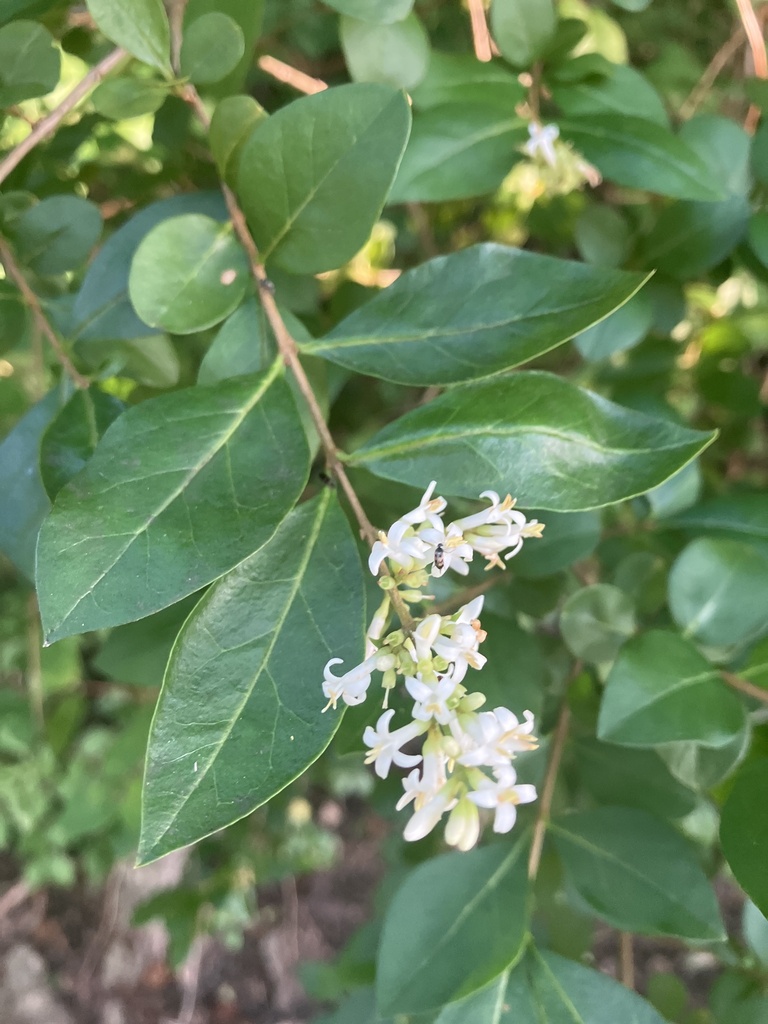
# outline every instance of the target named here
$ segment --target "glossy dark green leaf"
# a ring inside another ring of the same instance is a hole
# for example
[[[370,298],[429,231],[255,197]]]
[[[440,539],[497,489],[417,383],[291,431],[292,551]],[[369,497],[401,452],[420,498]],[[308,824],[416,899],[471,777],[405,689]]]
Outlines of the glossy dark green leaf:
[[[736,777],[733,786],[722,810],[720,829],[720,839],[724,854],[738,882],[763,914],[768,914],[768,875],[765,869],[768,852],[768,760],[760,757],[744,766]]]
[[[642,810],[618,807],[603,807],[561,816],[552,822],[551,831],[570,883],[596,914],[617,928],[648,935],[671,935],[697,941],[722,940],[725,934],[714,893],[690,844],[671,826]]]
[[[553,89],[553,99],[568,120],[577,117],[590,118],[594,115],[620,115],[649,121],[668,129],[669,119],[662,99],[646,77],[634,68],[618,64],[609,64],[610,74],[598,81],[591,79],[576,83],[558,84]]]
[[[516,68],[523,70],[528,69],[543,54],[554,35],[557,23],[557,16],[553,0],[493,0],[491,8],[491,29],[494,40],[505,59]]]
[[[470,198],[487,194],[496,190],[516,162],[522,159],[518,149],[528,136],[526,123],[514,114],[514,107],[500,110],[498,104],[466,103],[462,101],[449,103],[418,113],[414,120],[413,129],[389,197],[390,202],[434,202]]]
[[[0,28],[0,107],[9,107],[28,99],[44,95],[52,91],[58,83],[60,71],[60,53],[49,31],[39,23],[32,21],[18,20]]]
[[[263,370],[273,357],[268,338],[268,332],[263,310],[255,298],[248,298],[222,325],[202,360],[198,376],[198,383],[204,385]]]
[[[653,122],[635,117],[597,114],[581,118],[558,122],[563,138],[573,143],[577,150],[609,180],[621,185],[643,189],[663,195],[684,199],[711,201],[722,199],[723,193],[716,183],[712,183],[706,163],[686,144],[667,130]]]
[[[546,352],[614,310],[643,284],[643,276],[576,263],[488,243],[432,260],[406,273],[335,327],[325,338],[309,343],[303,351],[322,356],[359,372],[402,383],[425,385],[454,383],[489,375],[520,364]]]
[[[650,295],[641,290],[609,316],[575,337],[574,344],[584,359],[590,362],[597,362],[607,359],[612,355],[632,348],[643,340],[651,328],[653,321],[653,307]]]
[[[669,603],[673,616],[685,635],[712,646],[727,646],[748,640],[768,628],[768,559],[748,543],[728,538],[698,538],[690,543],[679,556],[672,567],[669,578]]]
[[[30,409],[18,422],[0,444],[0,491],[2,498],[0,505],[0,549],[25,576],[32,580],[35,570],[35,547],[40,526],[51,505],[44,487],[39,467],[39,451],[43,434],[65,400],[60,387],[52,391]]]
[[[549,373],[526,372],[455,388],[426,405],[408,413],[379,432],[350,458],[353,463],[363,465],[377,475],[418,486],[434,477],[445,494],[472,497],[489,488],[512,493],[522,507],[572,511],[601,507],[643,492],[666,479],[711,442],[714,435],[690,430],[665,419],[656,419],[618,406]]]
[[[336,268],[350,259],[365,244],[386,200],[410,132],[410,110],[404,95],[386,86],[368,83],[341,86],[291,102],[255,128],[242,150],[238,175],[238,193],[262,257],[294,273],[314,273]]]
[[[168,86],[163,82],[150,79],[123,77],[103,81],[94,92],[91,97],[94,107],[101,115],[117,121],[156,112],[164,102],[168,95]]]
[[[404,20],[385,25],[376,25],[360,19],[342,16],[340,28],[341,43],[350,77],[357,82],[377,82],[397,88],[411,90],[421,82],[426,74],[430,58],[429,38],[422,24],[415,14],[410,14]]]
[[[719,674],[689,642],[676,634],[657,630],[633,638],[622,649],[608,677],[600,708],[598,735],[601,739],[629,746],[646,747],[679,741],[690,740],[716,747],[727,743],[743,729],[745,712],[740,698],[720,680]]]
[[[33,206],[14,222],[14,234],[20,258],[37,273],[44,276],[54,276],[73,269],[84,263],[101,234],[102,220],[98,207],[81,197],[68,195],[61,195],[47,198]]]
[[[174,333],[187,334],[209,327],[226,318],[241,302],[250,281],[249,264],[244,251],[234,237],[232,226],[198,214],[188,214],[162,221],[142,240],[134,256],[129,277],[129,295],[139,316],[150,325]]]
[[[549,951],[530,946],[522,960],[510,971],[505,972],[487,988],[443,1009],[434,1024],[556,1024],[664,1024],[663,1019],[652,1006],[638,995],[597,969],[590,968]]]
[[[125,409],[125,404],[113,396],[93,387],[86,390],[77,390],[48,426],[42,438],[40,452],[40,466],[43,482],[49,497],[52,501],[62,487],[80,471],[93,454],[100,439],[110,425]]]
[[[355,539],[332,491],[327,488],[319,497],[293,511],[267,544],[212,587],[186,622],[172,652],[149,741],[144,791],[139,860],[144,863],[219,829],[251,812],[303,772],[324,750],[340,722],[340,712],[323,713],[322,678],[324,664],[333,656],[343,658],[349,668],[360,660],[366,619],[362,572]]]
[[[389,24],[403,19],[409,15],[414,5],[414,0],[324,0],[327,6],[333,8],[340,13],[368,21],[375,24]]]
[[[538,579],[552,575],[591,555],[599,543],[601,531],[601,514],[597,511],[562,513],[540,510],[533,510],[527,513],[528,518],[537,518],[546,525],[542,536],[531,543],[525,543],[523,548],[514,559],[510,566],[515,575],[527,580]]]
[[[308,451],[295,403],[275,364],[267,374],[167,394],[131,408],[111,426],[85,470],[61,491],[42,532],[38,548],[37,576],[40,607],[47,640],[139,619],[181,599],[226,572],[270,537],[300,495],[307,477]]]
[[[610,584],[601,583],[585,587],[570,596],[562,607],[560,618],[560,631],[566,645],[575,657],[594,664],[603,664],[613,660],[620,648],[635,631],[636,625],[633,601],[620,589]]]
[[[448,853],[421,864],[408,876],[391,903],[384,922],[376,974],[377,998],[380,1014],[415,1013],[433,1009],[483,987],[520,957],[525,939],[527,923],[526,837],[513,843],[506,842],[466,853]]]
[[[242,95],[233,95],[225,98],[218,103],[212,116],[209,137],[211,149],[220,173],[225,179],[229,179],[235,172],[237,162],[242,146],[256,125],[269,116],[257,101],[250,96]]]
[[[245,40],[243,32],[239,24],[226,14],[218,11],[212,11],[185,24],[180,55],[180,73],[196,84],[208,84],[222,80],[237,67],[245,52]]]
[[[162,0],[87,0],[88,10],[99,28],[105,36],[143,62],[170,74],[170,32],[168,20]]]
[[[599,803],[616,806],[635,807],[669,818],[681,818],[693,811],[697,800],[697,794],[678,780],[658,753],[652,750],[634,749],[594,740],[582,739],[577,742],[575,749],[575,762],[585,787]]]
[[[479,62],[474,55],[446,53],[433,50],[425,79],[412,91],[413,104],[419,110],[426,110],[448,104],[477,104],[487,107],[497,105],[505,115],[524,99],[525,91],[515,75],[500,62]]]

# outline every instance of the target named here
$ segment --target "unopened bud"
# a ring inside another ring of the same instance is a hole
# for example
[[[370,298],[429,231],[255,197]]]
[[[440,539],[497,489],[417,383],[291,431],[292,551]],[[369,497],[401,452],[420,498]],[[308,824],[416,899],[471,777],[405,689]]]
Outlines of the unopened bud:
[[[485,704],[487,699],[485,695],[479,692],[474,692],[465,695],[461,700],[459,706],[460,711],[465,712],[473,712],[477,710]]]
[[[397,660],[394,654],[385,647],[376,661],[376,668],[378,671],[385,672],[394,669],[397,663]]]
[[[400,592],[401,596],[406,602],[411,603],[420,602],[424,600],[424,596],[419,590],[405,590]]]
[[[406,639],[406,633],[402,630],[395,630],[388,634],[385,640],[387,646],[394,650],[401,647],[404,643]]]
[[[394,589],[396,585],[394,579],[388,575],[384,575],[379,577],[377,581],[378,585],[382,590],[387,591]]]
[[[393,667],[384,671],[381,686],[387,690],[391,690],[396,686],[397,680],[397,674]]]
[[[441,672],[446,672],[451,664],[448,660],[436,654],[432,660],[432,663],[436,671]]]

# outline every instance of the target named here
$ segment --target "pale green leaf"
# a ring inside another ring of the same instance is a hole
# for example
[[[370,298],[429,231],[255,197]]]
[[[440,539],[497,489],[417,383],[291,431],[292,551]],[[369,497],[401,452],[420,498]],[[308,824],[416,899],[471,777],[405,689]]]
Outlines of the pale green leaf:
[[[170,32],[168,20],[162,0],[87,0],[88,9],[98,27],[105,36],[140,60],[170,74]]]

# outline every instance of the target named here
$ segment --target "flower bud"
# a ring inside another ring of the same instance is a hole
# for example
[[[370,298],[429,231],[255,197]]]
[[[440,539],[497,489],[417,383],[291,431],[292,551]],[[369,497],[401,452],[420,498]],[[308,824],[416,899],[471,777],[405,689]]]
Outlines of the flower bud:
[[[486,703],[486,696],[480,692],[468,693],[461,700],[459,704],[460,711],[466,713],[476,711]]]
[[[375,666],[378,671],[385,672],[394,669],[397,663],[396,657],[385,646],[376,661]]]
[[[382,575],[377,580],[378,585],[382,590],[387,591],[394,589],[396,585],[395,580],[389,575]]]
[[[476,805],[464,797],[458,803],[450,813],[445,829],[445,839],[448,845],[457,847],[461,851],[465,852],[473,848],[478,841],[480,830],[479,813]]]

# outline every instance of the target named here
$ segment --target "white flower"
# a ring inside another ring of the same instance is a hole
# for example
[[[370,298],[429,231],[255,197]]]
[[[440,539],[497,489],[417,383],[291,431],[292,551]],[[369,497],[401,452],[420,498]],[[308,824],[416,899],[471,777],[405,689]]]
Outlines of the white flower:
[[[445,830],[445,839],[447,844],[456,847],[464,853],[475,846],[479,838],[480,830],[480,824],[479,815],[476,804],[463,797],[451,812]]]
[[[537,749],[537,740],[532,734],[534,726],[534,717],[530,711],[524,711],[525,724],[520,724],[518,718],[508,709],[500,707],[488,712],[483,712],[462,722],[462,734],[456,737],[464,751],[456,760],[466,767],[486,766],[491,767],[506,767],[516,753]]]
[[[475,790],[468,794],[468,799],[479,807],[495,810],[493,832],[508,833],[516,822],[517,805],[533,802],[537,797],[535,786],[526,784],[516,785],[516,771],[509,765],[494,769],[495,782],[487,778],[480,782]]]
[[[383,560],[387,558],[407,570],[423,568],[434,558],[434,549],[414,531],[413,527],[428,522],[431,528],[442,534],[443,524],[439,514],[446,508],[446,501],[443,497],[431,498],[437,481],[432,481],[422,497],[419,505],[396,521],[387,533],[380,532],[378,541],[374,543],[369,559],[369,569],[376,576]]]
[[[540,536],[543,526],[535,520],[528,522],[524,514],[514,509],[514,501],[508,494],[502,502],[496,491],[485,491],[479,496],[488,498],[491,503],[489,507],[479,512],[456,521],[449,526],[447,532],[457,529],[462,532],[464,540],[473,550],[487,559],[489,568],[495,565],[504,569],[504,565],[499,556],[507,548],[512,548],[504,557],[508,560],[520,551],[525,537]]]
[[[453,695],[456,689],[456,684],[449,674],[445,674],[436,684],[431,684],[424,681],[419,677],[406,677],[405,684],[408,691],[416,702],[413,709],[413,718],[419,721],[429,722],[433,719],[442,725],[448,725],[454,715],[447,703]]]
[[[366,764],[374,763],[374,770],[379,777],[386,778],[393,762],[401,767],[412,767],[422,761],[422,755],[412,755],[403,753],[400,748],[423,733],[427,727],[424,723],[413,722],[390,733],[389,724],[394,714],[394,709],[390,709],[382,714],[378,720],[375,731],[371,726],[366,727],[363,736],[364,743],[371,748],[365,759]]]
[[[339,678],[331,673],[330,668],[334,665],[343,663],[343,659],[335,658],[329,660],[324,669],[323,695],[329,699],[324,711],[331,707],[336,708],[338,700],[343,699],[346,704],[351,705],[359,704],[364,700],[371,681],[371,674],[375,669],[381,655],[377,652]]]
[[[441,522],[441,529],[425,528],[419,532],[419,537],[428,543],[430,547],[432,565],[431,575],[436,578],[442,577],[448,570],[452,569],[462,575],[467,575],[469,571],[468,562],[472,560],[474,553],[472,547],[467,543],[459,530],[452,523],[447,531],[443,530]]]
[[[421,774],[418,768],[414,768],[403,781],[404,794],[396,804],[396,809],[401,810],[412,801],[417,811],[428,802],[433,799],[446,783],[446,758],[441,751],[428,751],[429,739],[423,751],[423,761]]]
[[[536,121],[531,121],[528,126],[529,139],[523,147],[523,151],[534,160],[540,154],[543,160],[551,167],[555,167],[557,163],[557,156],[555,151],[554,142],[559,136],[559,128],[554,124],[542,125]]]
[[[455,685],[463,681],[468,667],[480,669],[484,666],[487,660],[485,656],[479,653],[478,648],[480,640],[480,630],[470,623],[465,623],[460,620],[452,624],[449,636],[439,635],[432,645],[435,653],[453,665],[452,679]]]
[[[432,654],[432,647],[439,633],[442,622],[441,616],[437,614],[430,614],[423,619],[413,633],[413,646],[415,651],[417,663],[431,660]]]
[[[457,800],[452,795],[450,786],[445,786],[415,812],[404,828],[404,837],[406,841],[416,841],[423,838],[433,830],[445,812],[455,806]]]
[[[429,522],[433,528],[442,529],[442,521],[440,517],[446,506],[446,500],[442,497],[431,498],[437,483],[433,480],[423,495],[418,507],[402,517],[397,522],[413,526],[425,522]]]

